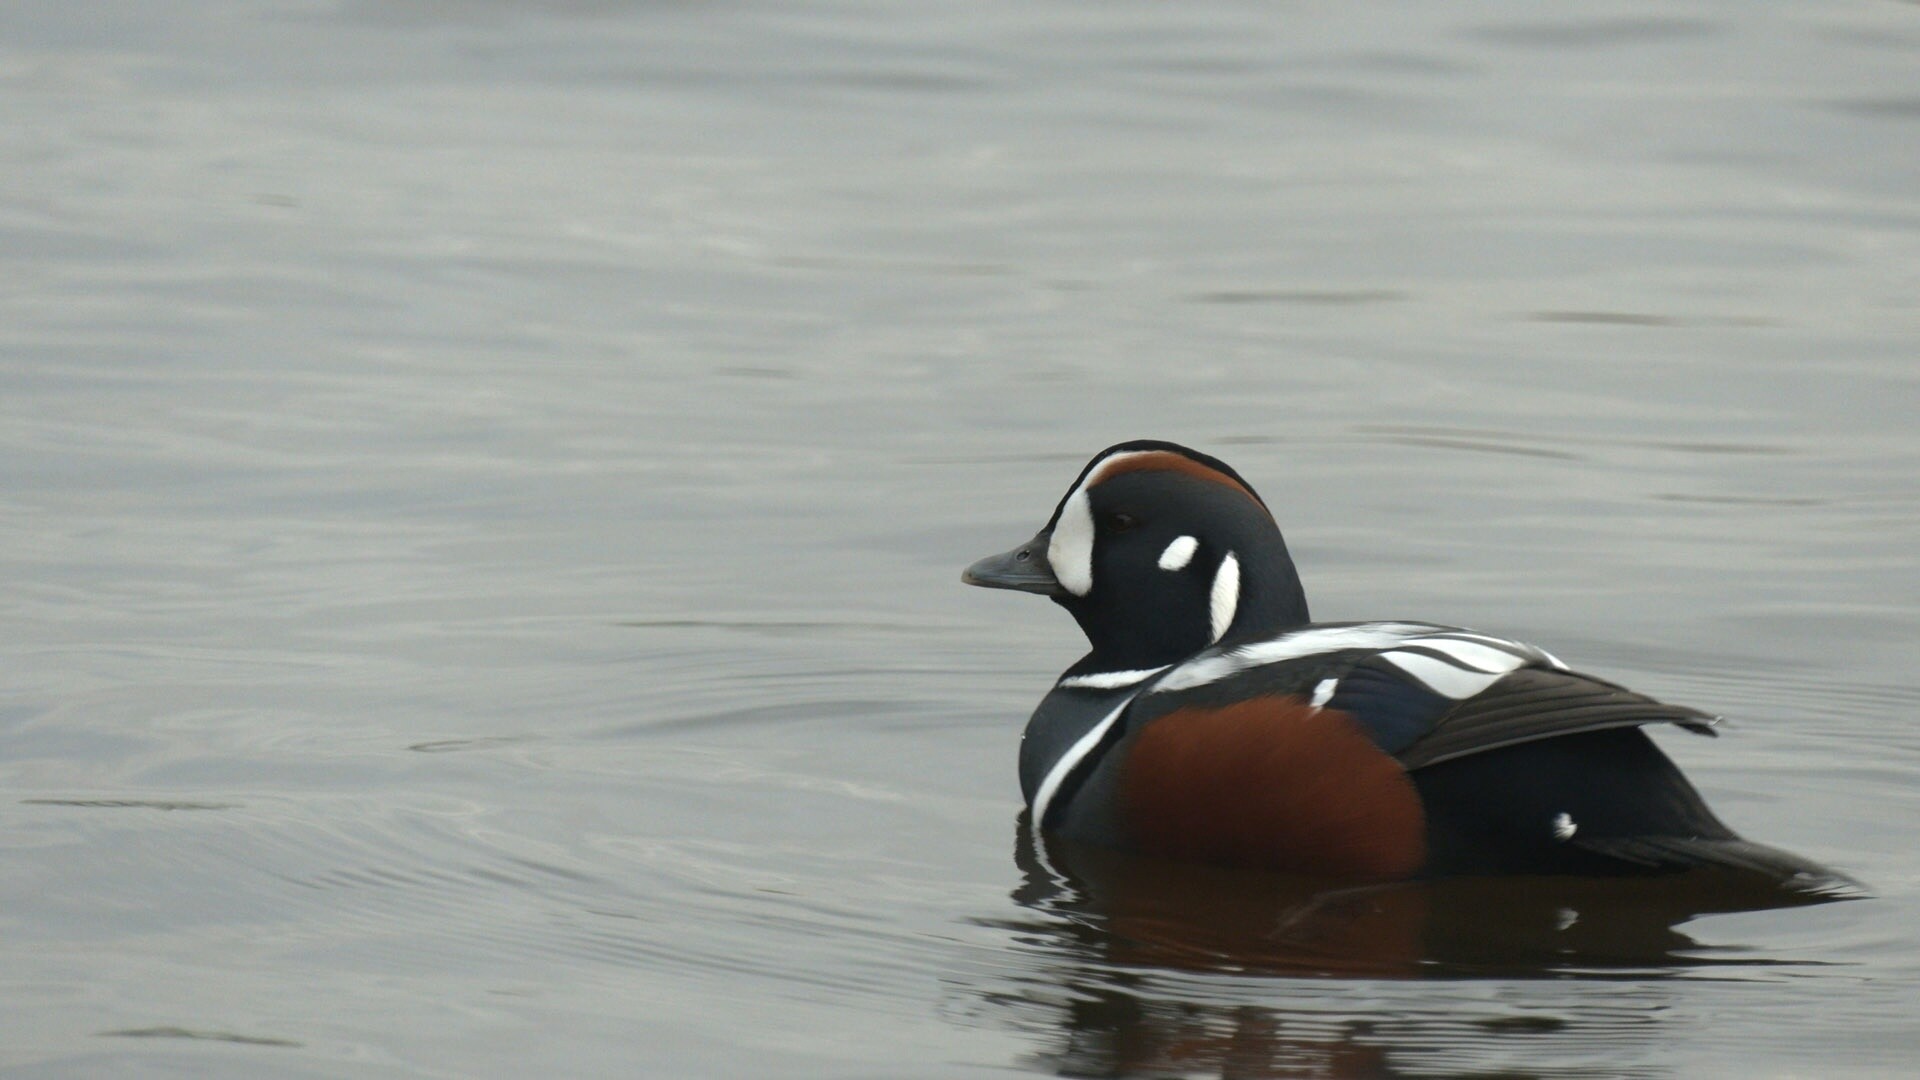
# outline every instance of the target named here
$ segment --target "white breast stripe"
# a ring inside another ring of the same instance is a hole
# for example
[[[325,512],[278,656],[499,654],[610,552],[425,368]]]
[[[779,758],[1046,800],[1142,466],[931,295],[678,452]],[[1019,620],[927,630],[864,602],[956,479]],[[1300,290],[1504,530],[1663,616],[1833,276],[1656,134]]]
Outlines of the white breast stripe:
[[[1154,693],[1182,690],[1213,683],[1258,666],[1311,655],[1348,649],[1380,649],[1400,644],[1407,639],[1444,628],[1431,624],[1384,622],[1301,629],[1264,641],[1219,651],[1209,650],[1169,671],[1150,691]]]
[[[1506,672],[1483,672],[1466,670],[1433,656],[1401,650],[1380,653],[1381,658],[1395,665],[1433,691],[1454,700],[1463,700],[1478,694],[1505,676]]]
[[[1223,558],[1213,580],[1210,597],[1210,611],[1211,643],[1219,640],[1231,626],[1235,616],[1240,595],[1240,577],[1237,557],[1230,551]]]
[[[1158,560],[1159,568],[1169,571],[1177,571],[1183,569],[1188,565],[1197,549],[1197,539],[1190,535],[1182,535],[1173,540],[1163,551]]]
[[[1154,668],[1101,672],[1061,678],[1056,685],[1063,688],[1114,689],[1137,684],[1165,670],[1170,664]]]
[[[1037,832],[1041,829],[1051,802],[1058,790],[1080,761],[1094,749],[1133,699],[1131,694],[1068,749],[1049,772],[1036,792],[1030,816],[1032,828]]]

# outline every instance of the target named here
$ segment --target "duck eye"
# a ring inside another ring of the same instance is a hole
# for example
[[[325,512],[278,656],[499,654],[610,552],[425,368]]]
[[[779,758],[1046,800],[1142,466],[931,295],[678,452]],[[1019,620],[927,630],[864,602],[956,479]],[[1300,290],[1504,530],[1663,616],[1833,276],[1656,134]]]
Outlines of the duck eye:
[[[1134,515],[1124,512],[1117,512],[1110,515],[1107,520],[1109,531],[1114,532],[1126,532],[1136,527],[1141,523]]]

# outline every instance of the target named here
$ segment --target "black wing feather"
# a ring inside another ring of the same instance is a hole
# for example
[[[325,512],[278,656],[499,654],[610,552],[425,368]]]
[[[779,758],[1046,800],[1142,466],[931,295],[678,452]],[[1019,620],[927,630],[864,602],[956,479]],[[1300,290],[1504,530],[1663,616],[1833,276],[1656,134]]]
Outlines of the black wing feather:
[[[1577,733],[1668,722],[1698,734],[1713,735],[1716,717],[1690,708],[1665,704],[1599,679],[1567,671],[1529,667],[1508,674],[1479,694],[1458,703],[1437,721],[1430,732],[1396,754],[1409,771],[1497,748]]]

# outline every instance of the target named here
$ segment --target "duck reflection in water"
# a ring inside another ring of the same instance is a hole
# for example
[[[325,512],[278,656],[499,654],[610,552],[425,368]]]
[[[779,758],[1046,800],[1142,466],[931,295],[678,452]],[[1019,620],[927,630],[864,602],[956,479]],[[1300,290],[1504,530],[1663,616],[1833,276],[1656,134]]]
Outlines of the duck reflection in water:
[[[1001,1005],[1049,1014],[1061,1036],[1032,1063],[1064,1076],[1388,1077],[1401,1075],[1388,1055],[1421,1054],[1419,1030],[1459,1051],[1462,1038],[1502,1040],[1587,1024],[1545,1015],[1469,1015],[1435,996],[1435,1014],[1413,1026],[1390,1008],[1343,1013],[1315,992],[1313,1009],[1297,1008],[1299,979],[1367,980],[1608,977],[1602,991],[1616,996],[1599,1022],[1610,1040],[1657,1022],[1670,1005],[1656,987],[1664,978],[1718,966],[1781,965],[1783,960],[1702,945],[1677,928],[1697,916],[1819,903],[1834,897],[1784,890],[1760,877],[1714,870],[1651,878],[1468,877],[1368,885],[1156,859],[1037,833],[1021,814],[1014,854],[1022,879],[1011,897],[1031,916],[1006,927],[1041,954],[1039,988]]]
[[[1790,891],[1754,876],[1711,870],[1649,878],[1461,878],[1364,884],[1156,859],[1033,833],[1023,812],[1014,854],[1023,880],[1012,896],[1022,907],[1046,916],[1046,925],[1077,953],[1109,963],[1250,974],[1345,976],[1547,975],[1610,968],[1646,969],[1717,962],[1677,926],[1698,916],[1818,903],[1839,897]]]

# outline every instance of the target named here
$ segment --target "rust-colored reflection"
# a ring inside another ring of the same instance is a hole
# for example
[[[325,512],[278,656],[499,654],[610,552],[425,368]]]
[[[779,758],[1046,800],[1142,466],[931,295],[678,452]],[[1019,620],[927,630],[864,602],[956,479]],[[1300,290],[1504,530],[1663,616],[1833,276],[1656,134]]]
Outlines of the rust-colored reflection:
[[[1547,974],[1582,968],[1652,967],[1713,962],[1689,951],[1697,944],[1675,927],[1698,915],[1800,905],[1838,897],[1795,894],[1756,880],[1704,871],[1652,878],[1602,879],[1532,877],[1470,878],[1367,885],[1158,860],[1047,838],[1040,850],[1023,819],[1015,854],[1024,881],[1013,897],[1025,907],[1057,916],[1056,928],[1075,939],[1077,951],[1090,951],[1113,963],[1179,969],[1298,975],[1365,976],[1476,974]]]
[[[1363,1016],[1332,1020],[1324,1012],[1290,1013],[1237,981],[1212,984],[1151,978],[1155,972],[1259,977],[1398,980],[1487,976],[1532,977],[1631,972],[1643,994],[1646,978],[1723,963],[1765,962],[1703,950],[1677,927],[1697,915],[1819,902],[1750,881],[1701,874],[1630,880],[1527,878],[1465,879],[1366,886],[1155,860],[1049,839],[1038,847],[1022,818],[1015,854],[1023,879],[1013,898],[1035,916],[1015,926],[1024,942],[1039,949],[1038,991],[1026,1003],[1053,1014],[1060,1031],[1034,1062],[1066,1076],[1389,1077],[1399,1075],[1388,1056],[1402,1041],[1383,1028],[1396,1018]],[[1553,1020],[1511,1017],[1475,1020],[1491,1038],[1536,1034]],[[1660,1014],[1658,1002],[1648,1002],[1649,1023]]]
[[[1265,1008],[1200,1006],[1106,990],[1072,1002],[1064,1011],[1061,1042],[1029,1058],[1029,1064],[1064,1077],[1218,1077],[1236,1080],[1279,1080],[1283,1078],[1382,1079],[1410,1075],[1392,1066],[1389,1047],[1368,1042],[1370,1028],[1362,1023],[1306,1034],[1294,1030],[1285,1014]]]
[[[1412,975],[1421,959],[1420,939],[1428,916],[1428,899],[1423,889],[1407,886],[1346,888],[1323,880],[1235,870],[1124,855],[1107,849],[1048,841],[1046,863],[1031,862],[1021,900],[1065,916],[1082,946],[1117,964],[1178,969],[1299,974]]]

